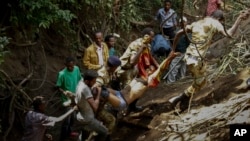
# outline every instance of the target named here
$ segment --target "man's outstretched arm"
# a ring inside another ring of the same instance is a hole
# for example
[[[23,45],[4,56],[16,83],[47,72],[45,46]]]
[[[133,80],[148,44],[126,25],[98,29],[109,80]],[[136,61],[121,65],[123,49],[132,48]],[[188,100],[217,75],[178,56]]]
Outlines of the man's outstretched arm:
[[[245,20],[249,17],[250,11],[250,9],[249,9],[247,10],[246,10],[240,13],[240,14],[236,20],[231,28],[227,30],[227,34],[228,33],[230,37],[234,36],[234,35],[236,32],[241,22],[241,21]],[[224,30],[223,33],[225,36],[228,36],[225,32]]]
[[[64,119],[71,114],[76,110],[78,109],[77,106],[74,106],[74,107],[64,114],[59,117],[49,117],[49,121],[51,121],[42,125],[45,126],[54,126],[55,123],[58,122],[62,121]]]
[[[176,48],[177,44],[179,41],[180,37],[184,34],[185,34],[185,31],[182,29],[178,31],[175,36],[173,43],[172,51],[174,52]]]

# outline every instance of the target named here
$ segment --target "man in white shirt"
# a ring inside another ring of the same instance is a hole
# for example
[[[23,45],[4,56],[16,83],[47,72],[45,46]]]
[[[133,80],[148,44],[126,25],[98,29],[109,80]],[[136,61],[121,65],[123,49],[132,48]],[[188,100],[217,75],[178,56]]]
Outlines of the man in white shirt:
[[[101,68],[106,65],[109,55],[109,51],[107,46],[105,42],[103,42],[103,35],[101,31],[96,31],[93,36],[93,40],[94,42],[84,51],[83,62],[84,67],[86,67],[88,69],[92,69],[97,70]]]
[[[76,91],[75,101],[78,107],[79,111],[77,115],[77,120],[79,123],[78,125],[80,128],[90,132],[95,131],[98,135],[96,136],[96,140],[101,141],[105,141],[109,140],[108,131],[108,130],[100,121],[95,118],[95,114],[98,109],[99,105],[100,94],[100,90],[98,87],[98,91],[96,96],[94,97],[91,91],[91,87],[96,83],[96,79],[98,75],[96,71],[92,70],[87,70],[84,74],[84,79],[83,81],[79,81]]]

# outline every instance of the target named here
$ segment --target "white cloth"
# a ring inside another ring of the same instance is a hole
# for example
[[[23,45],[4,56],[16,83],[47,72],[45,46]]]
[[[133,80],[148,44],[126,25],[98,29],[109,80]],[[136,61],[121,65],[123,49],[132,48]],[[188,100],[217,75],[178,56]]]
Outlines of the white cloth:
[[[99,65],[104,65],[103,52],[102,45],[101,47],[97,47],[97,50],[96,51],[98,55]]]

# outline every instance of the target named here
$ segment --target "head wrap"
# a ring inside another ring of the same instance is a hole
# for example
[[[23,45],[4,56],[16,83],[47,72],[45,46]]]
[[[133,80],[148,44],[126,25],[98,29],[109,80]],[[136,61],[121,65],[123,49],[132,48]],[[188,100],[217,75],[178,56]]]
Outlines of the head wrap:
[[[108,59],[108,64],[109,64],[114,67],[122,65],[121,64],[121,62],[119,58],[115,56],[110,56]]]

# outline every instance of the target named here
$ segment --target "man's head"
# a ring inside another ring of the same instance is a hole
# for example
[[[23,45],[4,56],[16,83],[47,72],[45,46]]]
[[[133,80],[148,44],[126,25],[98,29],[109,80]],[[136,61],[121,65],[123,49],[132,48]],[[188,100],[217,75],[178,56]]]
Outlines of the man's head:
[[[167,11],[171,8],[172,4],[171,0],[165,0],[164,3],[164,7],[165,11]]]
[[[211,15],[211,17],[220,21],[220,22],[224,20],[224,18],[223,11],[219,10],[214,11]]]
[[[74,58],[72,57],[67,57],[65,60],[65,65],[68,71],[72,72],[74,70],[75,62]]]
[[[111,73],[113,73],[117,68],[118,67],[121,65],[121,62],[119,58],[115,56],[110,56],[108,59],[107,66],[108,64],[109,70],[107,70]]]
[[[146,27],[148,28],[144,28],[142,32],[143,37],[144,41],[144,43],[151,43],[151,42],[153,39],[155,35],[155,34],[152,28]]]
[[[84,74],[83,76],[85,84],[89,86],[90,87],[92,87],[96,82],[96,78],[98,77],[98,73],[94,70],[87,70]]]
[[[93,39],[94,37],[94,42],[99,46],[101,46],[101,44],[103,40],[103,35],[101,31],[96,31],[95,33],[94,31],[94,35]]]
[[[114,47],[115,41],[115,37],[112,35],[108,35],[105,37],[105,41],[109,48]]]
[[[34,110],[42,113],[45,111],[45,103],[46,103],[44,99],[45,98],[41,96],[37,96],[33,98],[33,104],[32,102],[33,108]]]

